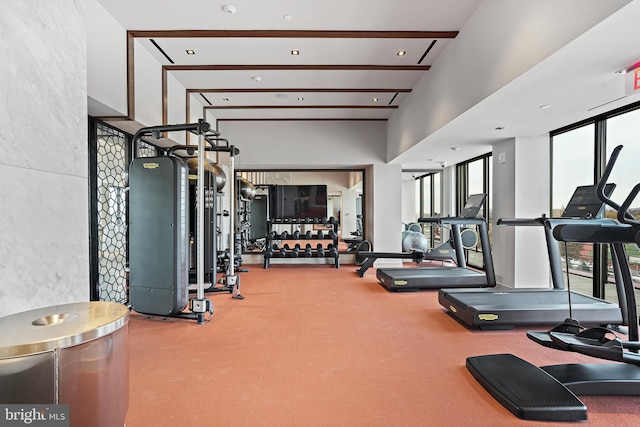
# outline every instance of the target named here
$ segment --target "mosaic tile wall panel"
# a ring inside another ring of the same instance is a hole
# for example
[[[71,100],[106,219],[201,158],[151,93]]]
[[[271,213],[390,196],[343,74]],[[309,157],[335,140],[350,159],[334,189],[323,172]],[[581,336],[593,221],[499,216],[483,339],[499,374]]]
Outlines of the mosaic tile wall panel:
[[[127,303],[128,299],[126,271],[127,255],[127,199],[126,194],[128,162],[127,151],[127,140],[124,134],[107,127],[98,125],[97,167],[98,244],[98,279],[100,295],[100,300]]]

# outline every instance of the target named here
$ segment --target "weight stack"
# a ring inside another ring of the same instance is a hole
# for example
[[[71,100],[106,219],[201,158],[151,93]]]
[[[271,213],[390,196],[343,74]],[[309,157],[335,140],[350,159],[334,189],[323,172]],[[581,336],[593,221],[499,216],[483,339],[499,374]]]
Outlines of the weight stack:
[[[132,309],[140,313],[154,315],[171,316],[184,310],[188,302],[188,281],[189,267],[188,262],[189,244],[188,235],[189,225],[188,206],[189,200],[188,167],[181,159],[173,157],[146,157],[132,160],[129,171],[129,237],[130,301]]]

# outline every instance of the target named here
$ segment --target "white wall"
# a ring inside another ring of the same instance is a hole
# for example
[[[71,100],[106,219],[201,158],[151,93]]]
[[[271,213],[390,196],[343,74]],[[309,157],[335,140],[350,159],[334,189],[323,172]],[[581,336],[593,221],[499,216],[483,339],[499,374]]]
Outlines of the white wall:
[[[402,205],[401,212],[402,222],[405,224],[409,224],[414,222],[417,220],[416,215],[416,189],[417,183],[415,179],[412,178],[408,179],[402,179]]]
[[[598,0],[539,0],[533,1],[485,0],[479,6],[458,35],[447,47],[404,100],[388,122],[388,143],[386,159],[392,160],[492,94],[561,48],[597,23],[629,2],[629,0],[602,1]],[[491,45],[492,49],[479,49],[479,47]]]
[[[134,119],[144,126],[162,125],[162,67],[150,53],[136,40],[134,43],[135,47],[135,112]],[[108,85],[116,83],[106,80],[102,83]]]
[[[398,190],[401,186],[401,165],[388,165],[384,163],[385,143],[385,122],[357,121],[301,121],[287,122],[273,121],[251,122],[219,121],[219,129],[223,136],[239,147],[238,167],[242,169],[274,169],[300,168],[301,164],[306,168],[365,168],[365,174],[365,238],[370,239],[378,251],[400,251],[401,247],[400,235],[402,218],[401,214],[402,196]]]
[[[299,168],[303,164],[305,168],[334,167],[355,167],[375,163],[384,162],[386,126],[386,122],[358,121],[293,121],[289,122],[275,121],[220,121],[218,125],[223,137],[227,138],[241,150],[238,160],[238,167],[243,169],[264,168]]]
[[[3,57],[0,63],[0,90],[3,100],[0,104],[0,145],[4,148],[0,163],[0,311],[0,316],[57,304],[85,301],[89,300],[88,190],[87,142],[87,53],[85,19],[86,6],[84,0],[61,0],[50,2],[17,0],[3,3],[0,24],[3,41]]]
[[[95,0],[86,0],[87,14],[87,43],[90,47],[87,51],[88,96],[90,105],[89,114],[95,116],[119,116],[127,114],[126,51],[126,32],[118,22]]]
[[[497,226],[496,221],[500,218],[536,218],[544,214],[549,215],[548,209],[550,197],[550,172],[549,139],[548,134],[536,137],[510,139],[494,146],[493,153],[493,253],[497,282],[505,286],[521,288],[545,288],[550,286],[550,269],[543,227],[521,227]]]
[[[353,236],[349,233],[357,231],[357,223],[356,200],[358,196],[358,192],[350,190],[343,190],[341,193],[342,202],[340,224],[341,222],[341,227],[343,238],[350,238]]]

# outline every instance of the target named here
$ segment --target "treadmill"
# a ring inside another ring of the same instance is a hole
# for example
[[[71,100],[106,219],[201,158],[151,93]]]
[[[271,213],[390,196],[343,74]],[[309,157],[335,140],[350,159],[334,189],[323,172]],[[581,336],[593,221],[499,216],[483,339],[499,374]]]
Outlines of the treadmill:
[[[459,217],[428,218],[419,218],[417,222],[451,226],[454,246],[456,257],[456,266],[427,267],[421,268],[383,268],[377,269],[376,276],[380,283],[390,291],[415,291],[423,289],[438,289],[446,287],[491,287],[496,285],[492,256],[489,241],[487,225],[485,219],[477,216],[485,201],[486,194],[470,195]],[[461,236],[461,228],[470,225],[478,226],[479,238],[481,246],[485,272],[467,268],[464,252],[464,248]]]
[[[520,226],[541,226],[544,230],[551,270],[551,279],[553,288],[520,288],[468,289],[440,289],[438,297],[439,303],[448,310],[449,314],[467,326],[480,329],[508,329],[520,325],[546,325],[562,323],[567,317],[579,318],[584,325],[615,325],[626,324],[626,313],[620,308],[625,306],[624,301],[617,304],[565,289],[559,246],[553,235],[553,231],[556,226],[564,224],[593,223],[606,220],[597,219],[604,211],[604,203],[598,199],[595,185],[577,187],[561,218],[548,218],[544,216],[534,219],[499,219],[497,225]],[[614,274],[616,278],[616,286],[621,283],[619,266],[614,263]],[[609,196],[614,188],[615,184],[607,184],[605,191]],[[618,289],[618,298],[624,298],[623,289]]]

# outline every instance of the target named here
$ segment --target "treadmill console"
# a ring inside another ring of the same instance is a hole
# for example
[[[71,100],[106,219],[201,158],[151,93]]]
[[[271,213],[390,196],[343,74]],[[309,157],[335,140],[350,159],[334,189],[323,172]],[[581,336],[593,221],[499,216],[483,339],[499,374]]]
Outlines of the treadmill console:
[[[475,218],[481,210],[486,198],[487,194],[475,194],[469,196],[459,216],[463,218]]]
[[[596,189],[596,185],[578,186],[561,216],[563,218],[577,218],[588,219],[601,217],[604,211],[604,203],[598,197]],[[606,196],[609,197],[617,185],[611,183],[606,185],[604,191]]]

